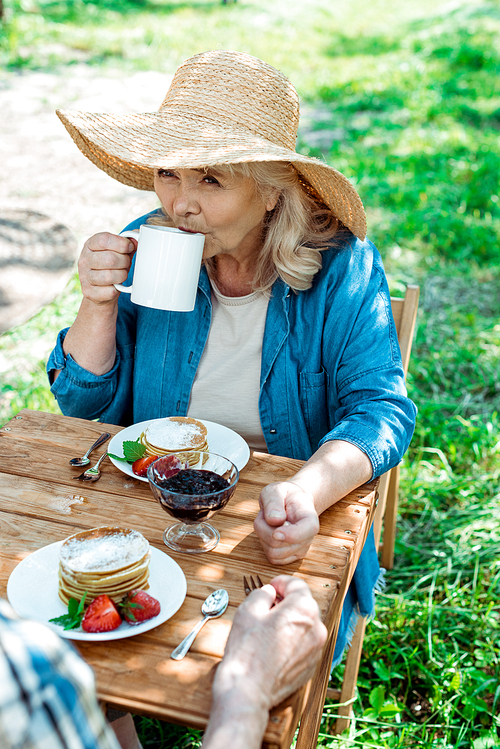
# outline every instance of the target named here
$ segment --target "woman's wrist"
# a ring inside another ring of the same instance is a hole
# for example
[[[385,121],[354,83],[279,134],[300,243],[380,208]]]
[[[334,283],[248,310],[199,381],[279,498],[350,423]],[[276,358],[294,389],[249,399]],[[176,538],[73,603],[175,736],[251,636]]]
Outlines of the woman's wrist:
[[[101,325],[104,321],[113,319],[116,320],[118,309],[118,303],[119,295],[117,297],[107,301],[99,302],[83,297],[80,308],[79,313],[87,319],[92,319]]]
[[[312,495],[315,509],[319,515],[325,510],[358,486],[370,480],[373,470],[368,456],[353,444],[339,440],[333,440],[323,444],[295,475],[289,480]]]
[[[65,355],[71,354],[72,357],[80,366],[98,376],[105,374],[113,367],[116,356],[116,323],[118,311],[117,303],[106,305],[97,305],[84,298],[74,323],[68,331],[63,343],[63,348]]]

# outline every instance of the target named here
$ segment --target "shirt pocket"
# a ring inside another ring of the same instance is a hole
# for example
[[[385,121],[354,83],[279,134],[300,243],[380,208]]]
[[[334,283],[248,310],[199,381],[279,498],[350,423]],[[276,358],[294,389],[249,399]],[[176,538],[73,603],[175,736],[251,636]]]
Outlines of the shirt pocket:
[[[300,398],[301,406],[312,449],[315,450],[320,440],[329,430],[329,418],[327,402],[327,389],[329,376],[323,368],[321,372],[300,372],[299,376]]]

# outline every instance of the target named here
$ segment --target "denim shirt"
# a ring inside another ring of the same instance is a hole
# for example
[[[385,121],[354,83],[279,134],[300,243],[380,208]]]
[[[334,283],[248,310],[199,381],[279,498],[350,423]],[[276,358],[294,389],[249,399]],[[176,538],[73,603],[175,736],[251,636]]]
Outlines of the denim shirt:
[[[344,440],[357,446],[369,456],[375,478],[399,462],[410,443],[417,411],[407,395],[388,288],[380,256],[372,243],[348,235],[337,245],[321,253],[323,266],[314,278],[312,289],[296,293],[280,279],[274,283],[267,313],[261,361],[259,408],[262,429],[269,453],[305,460],[326,440]],[[211,318],[211,291],[206,269],[201,268],[195,309],[190,313],[160,311],[132,304],[129,295],[120,295],[117,328],[117,356],[112,370],[99,377],[85,370],[63,352],[62,344],[67,329],[61,332],[47,365],[50,380],[52,369],[62,370],[50,388],[64,414],[127,426],[145,420],[187,413],[192,385],[209,333]],[[144,215],[126,228],[136,228],[148,218]]]

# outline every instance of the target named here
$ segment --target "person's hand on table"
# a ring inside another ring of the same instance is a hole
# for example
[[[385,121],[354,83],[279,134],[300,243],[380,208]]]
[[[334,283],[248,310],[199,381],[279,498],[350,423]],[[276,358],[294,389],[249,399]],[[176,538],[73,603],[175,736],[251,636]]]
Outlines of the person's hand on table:
[[[252,592],[238,608],[219,669],[214,684],[214,694],[234,685],[233,678],[248,695],[257,694],[268,709],[280,703],[313,675],[320,657],[327,635],[327,630],[321,620],[318,606],[305,582],[299,578],[281,575],[268,584]]]
[[[327,629],[321,621],[319,609],[306,583],[301,579],[288,576],[279,576],[270,583],[254,591],[238,608],[226,646],[224,656],[216,672],[213,685],[213,700],[211,714],[202,749],[222,748],[228,745],[233,749],[260,747],[270,709],[281,702],[313,676],[327,637]]]
[[[342,440],[332,440],[324,443],[318,449],[290,480],[270,484],[263,489],[260,496],[260,510],[254,522],[255,531],[270,562],[275,565],[285,565],[305,557],[312,542],[319,529],[319,516],[326,510],[355,488],[369,480],[373,472],[372,464],[367,455],[356,446]]]
[[[254,528],[261,541],[264,550],[270,562],[275,565],[285,565],[305,557],[312,542],[319,529],[319,521],[318,514],[315,508],[313,495],[292,481],[274,483],[264,487],[259,498],[260,510],[254,522]]]
[[[116,290],[113,284],[122,283],[126,280],[137,245],[136,240],[106,232],[102,232],[92,236],[85,243],[78,264],[78,269],[83,297],[97,305],[116,303],[120,292]]]

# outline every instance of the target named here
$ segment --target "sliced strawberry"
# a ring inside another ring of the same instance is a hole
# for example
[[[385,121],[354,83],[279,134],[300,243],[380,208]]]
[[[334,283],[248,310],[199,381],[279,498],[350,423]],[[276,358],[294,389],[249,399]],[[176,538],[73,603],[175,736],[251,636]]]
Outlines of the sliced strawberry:
[[[157,460],[158,456],[148,456],[137,459],[132,465],[132,470],[135,475],[142,477],[146,477],[147,473],[147,469],[150,464],[156,460]]]
[[[169,455],[159,459],[155,465],[153,470],[155,474],[155,480],[164,480],[178,473],[184,466],[180,459],[175,455]]]
[[[142,590],[131,590],[122,602],[120,607],[123,618],[130,624],[135,625],[152,618],[160,613],[161,607],[159,601],[144,591]]]
[[[111,631],[120,626],[122,619],[116,605],[107,595],[103,594],[94,599],[87,609],[82,622],[82,628],[87,632],[95,633]]]

